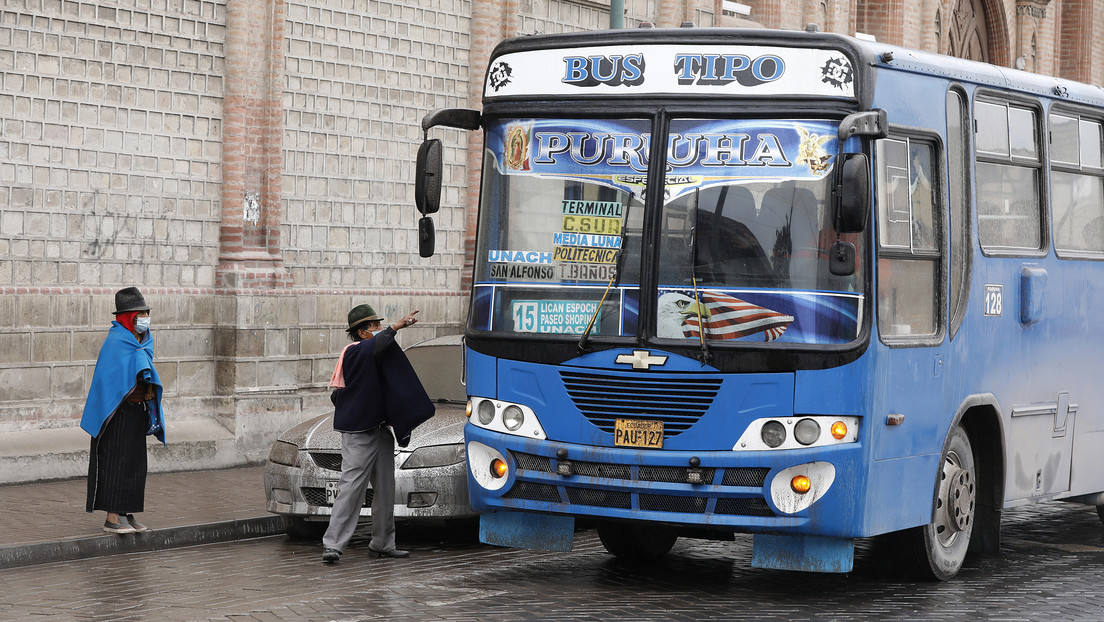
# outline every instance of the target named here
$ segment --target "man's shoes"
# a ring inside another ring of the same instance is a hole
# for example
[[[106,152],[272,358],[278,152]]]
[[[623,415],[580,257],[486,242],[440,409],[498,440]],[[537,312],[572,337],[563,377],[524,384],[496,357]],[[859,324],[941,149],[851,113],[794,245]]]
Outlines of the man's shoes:
[[[339,559],[342,553],[335,549],[328,548],[324,550],[322,557],[323,562],[328,564],[332,564],[336,563]]]
[[[143,524],[137,521],[133,514],[127,514],[126,519],[129,524],[134,530],[136,532],[140,533],[149,531],[149,528]]]
[[[369,557],[378,558],[378,557],[397,558],[406,558],[410,556],[409,551],[396,549],[392,549],[388,551],[379,551],[368,547],[368,553]]]
[[[103,530],[108,533],[123,534],[131,534],[136,532],[137,530],[129,524],[125,516],[120,515],[117,522],[113,522],[109,520],[104,522]]]

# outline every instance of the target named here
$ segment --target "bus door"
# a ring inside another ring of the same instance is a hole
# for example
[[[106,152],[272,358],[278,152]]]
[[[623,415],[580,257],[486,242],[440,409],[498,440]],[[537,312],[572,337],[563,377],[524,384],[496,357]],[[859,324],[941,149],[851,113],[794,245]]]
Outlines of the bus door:
[[[879,340],[890,349],[882,351],[881,396],[873,402],[883,405],[886,412],[876,412],[876,459],[886,459],[939,453],[945,433],[944,422],[949,418],[943,398],[944,367],[942,315],[939,291],[944,253],[936,192],[932,176],[935,148],[933,141],[915,137],[891,135],[875,144],[877,239],[877,320]],[[923,476],[934,476],[937,469],[933,468]]]

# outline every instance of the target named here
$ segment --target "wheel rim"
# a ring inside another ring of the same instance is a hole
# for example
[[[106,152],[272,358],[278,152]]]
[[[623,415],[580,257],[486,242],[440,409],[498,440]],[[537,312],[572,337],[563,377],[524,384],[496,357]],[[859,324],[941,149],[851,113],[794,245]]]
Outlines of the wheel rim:
[[[935,514],[936,519],[934,523],[935,533],[940,544],[945,548],[953,546],[959,535],[970,530],[973,518],[975,501],[975,480],[971,469],[965,468],[957,452],[951,451],[947,455],[942,468],[937,510]]]

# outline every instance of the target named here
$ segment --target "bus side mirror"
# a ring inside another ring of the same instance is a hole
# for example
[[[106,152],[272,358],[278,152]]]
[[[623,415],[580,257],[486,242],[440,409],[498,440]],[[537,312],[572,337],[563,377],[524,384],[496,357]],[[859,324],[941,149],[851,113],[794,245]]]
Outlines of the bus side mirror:
[[[843,154],[837,195],[836,230],[841,234],[862,232],[866,227],[870,207],[871,181],[868,157],[864,154]]]
[[[415,202],[418,210],[424,216],[435,213],[439,210],[442,184],[442,142],[438,139],[429,139],[424,141],[420,147],[417,155],[415,189]]]
[[[430,257],[434,254],[435,238],[433,222],[430,217],[426,216],[419,219],[418,228],[419,255],[424,258]]]

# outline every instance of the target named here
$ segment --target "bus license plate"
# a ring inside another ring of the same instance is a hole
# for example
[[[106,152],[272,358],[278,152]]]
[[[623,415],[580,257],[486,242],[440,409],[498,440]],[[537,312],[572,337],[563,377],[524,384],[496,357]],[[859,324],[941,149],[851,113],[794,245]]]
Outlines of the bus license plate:
[[[644,448],[663,448],[663,422],[659,421],[624,419],[616,419],[615,424],[615,445]]]
[[[338,481],[327,481],[325,486],[326,500],[327,504],[331,506],[336,502],[338,493]]]

